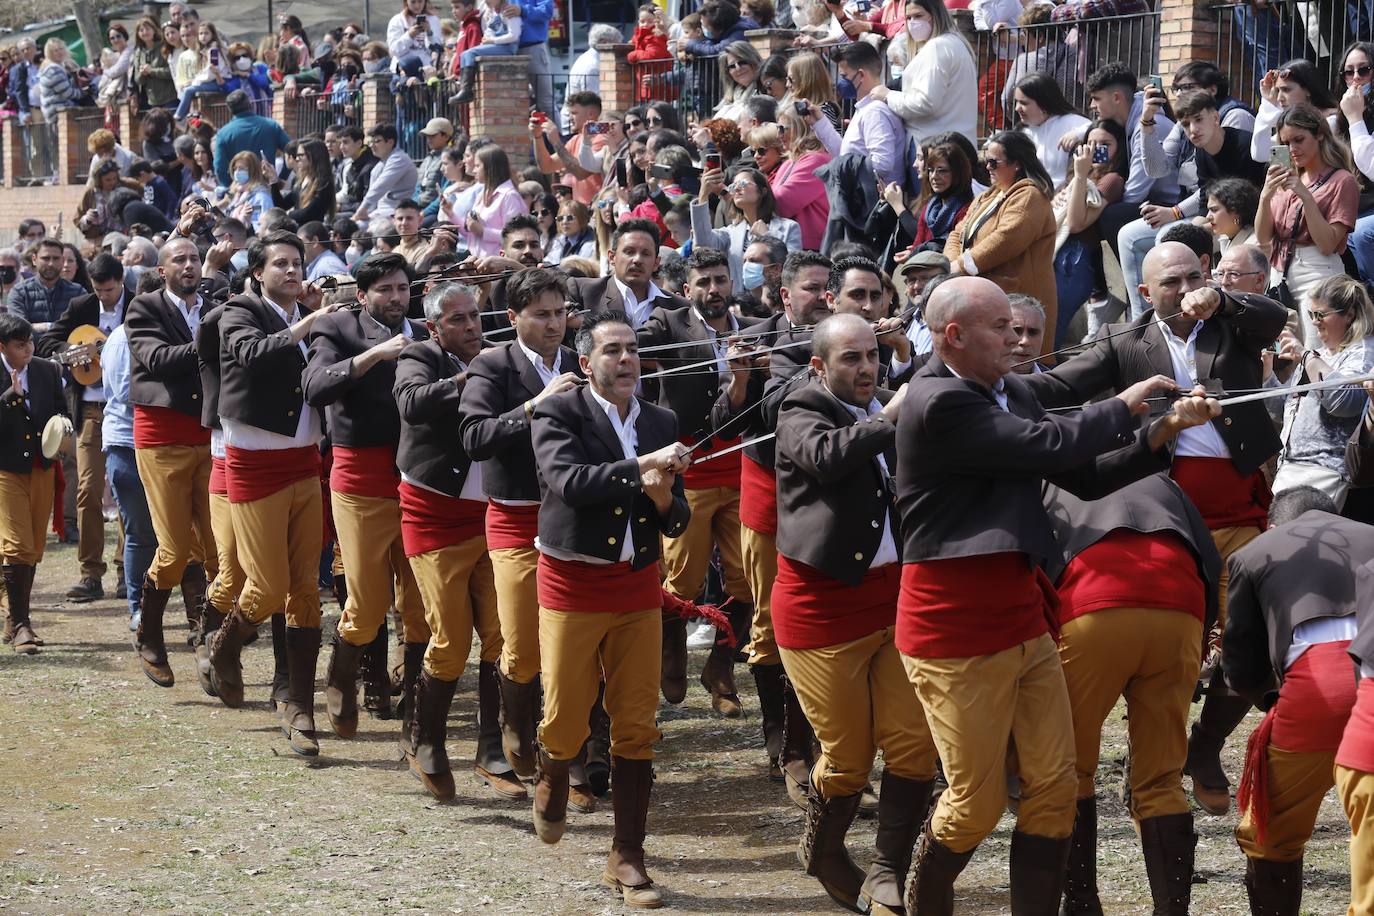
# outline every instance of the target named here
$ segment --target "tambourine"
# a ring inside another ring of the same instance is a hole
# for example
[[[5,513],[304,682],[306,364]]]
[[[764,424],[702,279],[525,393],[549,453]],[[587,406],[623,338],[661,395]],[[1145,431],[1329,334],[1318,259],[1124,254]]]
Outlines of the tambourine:
[[[54,460],[59,454],[64,455],[69,454],[75,442],[75,433],[73,424],[70,418],[60,414],[52,417],[45,426],[41,435],[41,451],[46,460]]]

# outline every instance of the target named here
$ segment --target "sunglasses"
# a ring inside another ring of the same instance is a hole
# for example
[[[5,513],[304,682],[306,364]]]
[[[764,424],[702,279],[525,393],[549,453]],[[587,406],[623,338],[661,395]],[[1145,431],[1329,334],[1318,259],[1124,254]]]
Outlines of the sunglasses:
[[[1320,323],[1335,314],[1343,314],[1343,310],[1334,310],[1308,310],[1308,315],[1313,322]]]
[[[614,205],[614,201],[607,199],[609,200],[602,200],[597,202],[598,209],[608,209]]]
[[[752,68],[753,65],[747,62],[741,61],[731,61],[726,63],[726,69],[730,71],[742,68]]]
[[[753,182],[747,179],[740,179],[731,184],[727,190],[733,193],[737,193],[754,187]]]
[[[578,220],[574,215],[568,214],[564,214],[556,217],[556,222],[560,223],[574,223]]]
[[[660,126],[664,123],[663,119],[655,117],[649,117],[645,123],[649,126]]]
[[[1347,67],[1342,71],[1343,75],[1346,79],[1351,79],[1357,76],[1362,77],[1366,77],[1370,75],[1372,67],[1369,64]]]
[[[773,147],[759,147],[755,148],[750,148],[749,151],[756,160],[764,157],[771,151],[781,152]]]
[[[1000,160],[993,157],[984,157],[984,164],[988,170],[995,170],[1008,163],[1008,160]]]
[[[630,130],[636,130],[644,125],[644,120],[637,118],[633,119],[626,119],[625,126]]]
[[[553,215],[553,211],[546,209],[541,209],[537,210],[532,210],[530,214],[537,219],[541,219]]]

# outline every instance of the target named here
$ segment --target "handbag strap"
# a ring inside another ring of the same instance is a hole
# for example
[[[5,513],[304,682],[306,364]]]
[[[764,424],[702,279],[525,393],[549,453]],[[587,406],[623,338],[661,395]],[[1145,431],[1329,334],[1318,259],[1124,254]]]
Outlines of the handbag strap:
[[[1303,224],[1304,206],[1301,198],[1299,198],[1292,230],[1288,238],[1280,241],[1285,247],[1285,254],[1283,266],[1281,270],[1282,276],[1286,279],[1296,252],[1296,240]],[[1308,190],[1314,192],[1322,186],[1334,173],[1336,169],[1332,168],[1322,175]]]

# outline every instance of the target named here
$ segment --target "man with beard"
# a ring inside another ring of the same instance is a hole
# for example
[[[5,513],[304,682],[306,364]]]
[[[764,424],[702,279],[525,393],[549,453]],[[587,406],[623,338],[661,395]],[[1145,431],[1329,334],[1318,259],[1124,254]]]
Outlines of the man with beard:
[[[63,313],[74,299],[88,292],[77,284],[61,277],[64,249],[62,242],[51,238],[43,238],[36,243],[33,258],[35,275],[14,285],[7,305],[9,313],[18,315],[32,323],[35,334],[43,334]]]
[[[478,276],[541,266],[545,254],[537,221],[528,214],[519,214],[508,220],[502,230],[502,247],[497,255],[476,259],[468,262]],[[507,297],[508,277],[485,283],[482,288],[486,291],[486,311],[493,312],[509,308]],[[508,317],[500,314],[489,314],[483,317],[483,331],[499,340],[509,340],[511,326]]]
[[[602,879],[634,907],[655,908],[663,903],[645,868],[643,847],[652,783],[653,744],[662,736],[656,726],[661,604],[658,570],[661,537],[675,538],[685,531],[690,514],[678,475],[691,456],[678,440],[674,414],[636,397],[640,361],[634,332],[621,316],[610,314],[593,316],[578,333],[579,363],[590,383],[550,397],[534,411],[531,433],[542,489],[538,535],[539,637],[546,701],[539,737],[539,776],[533,799],[533,822],[541,841],[556,844],[565,830],[570,765],[588,736],[588,719],[604,671],[606,708],[611,720],[614,827],[611,851]]]
[[[795,372],[797,365],[790,355],[785,364],[774,361],[760,398],[749,400],[739,412],[744,424],[740,436],[749,444],[742,452],[740,486],[741,557],[750,592],[755,597],[755,613],[751,624],[748,661],[758,692],[765,745],[769,758],[769,778],[785,782],[790,798],[804,808],[808,776],[812,763],[812,731],[790,681],[786,678],[774,636],[770,608],[773,583],[777,573],[777,510],[774,442],[767,438],[775,432],[778,411],[786,393],[778,388],[803,383],[809,374],[784,374],[783,368]],[[783,311],[750,329],[769,347],[782,340],[795,327],[809,327],[829,312],[824,294],[831,267],[830,259],[816,252],[804,251],[789,253],[782,267],[780,294]],[[775,351],[772,358],[786,351]]]
[[[136,645],[144,672],[157,686],[172,687],[175,678],[167,660],[162,620],[171,589],[180,584],[188,564],[198,559],[208,567],[215,554],[209,509],[210,433],[202,424],[202,392],[195,335],[208,303],[201,295],[202,265],[196,244],[188,238],[174,238],[161,249],[158,268],[165,282],[164,290],[135,297],[127,309],[126,324],[130,355],[130,394],[134,409],[135,458],[144,487],[159,547],[147,573],[141,599],[141,618]],[[199,630],[202,608],[187,609],[192,632]]]
[[[659,381],[657,404],[674,412],[683,445],[701,444],[703,458],[738,444],[737,423],[716,423],[744,405],[751,385],[761,388],[762,379],[752,371],[752,357],[737,342],[740,332],[751,328],[754,320],[736,318],[726,305],[731,283],[728,257],[723,251],[696,247],[690,256],[684,293],[691,301],[690,309],[657,307],[638,330],[638,346],[652,353],[663,374]],[[738,450],[704,464],[687,468],[682,476],[692,520],[684,534],[664,544],[665,589],[683,601],[695,600],[704,587],[714,548],[719,551],[732,633],[718,633],[699,680],[710,693],[714,712],[732,719],[743,714],[733,676],[735,645],[742,643],[753,616],[753,599],[743,568],[740,547],[740,455]],[[686,648],[684,622],[676,612],[666,611],[664,625],[663,694],[670,703],[681,703],[686,691]]]
[[[406,318],[412,274],[405,259],[394,252],[369,256],[356,267],[357,297],[362,307],[325,316],[313,329],[303,387],[311,407],[326,408],[333,452],[330,479],[332,515],[348,586],[327,675],[326,702],[332,728],[339,737],[352,738],[358,729],[357,676],[364,649],[372,642],[393,603],[400,610],[404,642],[402,747],[408,754],[415,685],[430,633],[418,587],[403,548],[396,457],[400,436],[400,419],[393,391],[398,357],[412,340],[426,337],[424,329]]]
[[[480,779],[506,798],[524,799],[528,794],[502,755],[499,719],[500,701],[497,663],[503,649],[493,574],[484,530],[487,502],[483,492],[481,467],[463,449],[460,436],[461,404],[469,366],[482,347],[477,289],[458,283],[443,283],[426,295],[424,307],[431,339],[407,348],[397,360],[394,394],[400,411],[401,431],[397,461],[400,472],[401,533],[404,549],[422,597],[431,634],[415,693],[409,765],[428,791],[441,802],[454,798],[455,785],[446,750],[446,726],[454,692],[467,660],[474,629],[480,638],[478,693],[478,744],[474,770]]]
[[[539,603],[536,585],[538,520],[540,492],[529,425],[534,410],[550,396],[574,389],[582,378],[574,352],[562,346],[566,323],[567,281],[558,271],[537,267],[523,269],[511,278],[507,288],[508,314],[517,338],[480,353],[469,366],[461,406],[463,448],[472,459],[480,462],[482,485],[489,502],[486,513],[486,541],[493,571],[502,642],[500,680],[502,746],[507,760],[523,780],[536,776],[536,729],[540,707]],[[595,795],[604,792],[609,781],[609,761],[601,761],[600,774],[594,780],[581,753],[570,768],[570,807],[584,814],[595,810]],[[593,733],[606,719],[599,703],[594,709]]]
[[[323,511],[319,484],[322,426],[319,410],[305,401],[302,379],[307,363],[306,339],[320,320],[337,311],[338,305],[320,307],[320,290],[305,287],[304,246],[295,234],[278,229],[254,240],[248,247],[249,290],[228,302],[220,319],[219,352],[221,368],[219,410],[225,449],[225,480],[236,547],[244,579],[237,606],[227,616],[210,642],[213,683],[222,701],[232,708],[243,703],[243,685],[238,656],[244,640],[268,617],[284,607],[287,674],[284,702],[278,707],[282,729],[294,752],[305,757],[318,755],[313,714],[316,665],[321,642],[318,568],[322,542]]]
[[[778,569],[772,596],[772,622],[781,657],[823,750],[807,782],[806,825],[798,854],[802,865],[840,905],[853,911],[899,913],[913,845],[924,819],[936,770],[935,749],[922,711],[912,697],[893,638],[901,570],[890,468],[895,467],[895,428],[907,387],[893,393],[878,387],[879,345],[869,324],[856,315],[835,315],[818,324],[813,339],[815,379],[785,397],[777,423]],[[851,860],[844,844],[880,747],[884,757],[874,861],[865,877]]]

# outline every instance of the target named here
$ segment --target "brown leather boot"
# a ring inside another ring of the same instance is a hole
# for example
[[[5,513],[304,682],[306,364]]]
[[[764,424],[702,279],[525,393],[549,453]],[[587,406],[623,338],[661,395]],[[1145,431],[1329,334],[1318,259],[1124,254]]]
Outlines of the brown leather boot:
[[[538,771],[532,804],[534,827],[541,841],[551,844],[557,843],[564,833],[568,798],[570,760],[552,760],[540,746],[538,750]]]
[[[428,643],[408,643],[404,644],[400,683],[401,687],[400,699],[398,704],[402,720],[399,743],[405,759],[410,760],[414,754],[413,738],[418,707],[417,694],[417,685],[423,666],[423,659]]]
[[[665,701],[675,705],[682,703],[685,698],[687,687],[687,672],[686,621],[675,615],[664,618],[662,625],[661,674],[661,691]]]
[[[200,630],[197,635],[194,647],[197,667],[197,677],[202,690],[209,696],[213,697],[217,696],[213,681],[209,650],[209,639],[222,625],[225,616],[211,604],[206,602],[200,620]]]
[[[201,628],[207,591],[206,571],[202,563],[191,562],[186,565],[180,584],[182,602],[188,625],[188,631],[186,639],[188,647],[194,648]]]
[[[712,648],[700,676],[700,681],[711,695],[713,712],[727,718],[739,718],[744,714],[734,677],[736,647],[727,644],[732,635],[718,630],[716,643]],[[742,645],[748,641],[749,624],[753,615],[752,605],[732,599],[727,604],[727,612],[736,645]]]
[[[785,706],[783,682],[784,673],[782,664],[755,664],[750,666],[758,694],[765,748],[768,758],[768,779],[783,783],[784,779],[781,763],[785,713]]]
[[[481,661],[478,667],[478,699],[477,722],[478,737],[474,768],[479,779],[503,797],[514,800],[524,800],[529,794],[504,755],[502,747],[502,735],[499,723],[501,701],[497,663]]]
[[[1245,698],[1232,694],[1214,677],[1203,702],[1198,721],[1191,728],[1188,746],[1188,753],[1183,772],[1191,776],[1193,795],[1199,806],[1208,813],[1219,816],[1228,813],[1230,805],[1230,782],[1221,764],[1220,753],[1227,739],[1235,730],[1248,713],[1252,704]]]
[[[861,908],[870,913],[903,913],[903,893],[909,871],[914,846],[923,826],[930,801],[933,780],[908,780],[885,769],[879,801],[877,831],[874,841],[875,855],[859,893]]]
[[[860,798],[858,794],[825,799],[813,784],[809,790],[804,831],[799,844],[798,859],[807,874],[817,878],[830,898],[850,912],[859,912],[857,902],[864,875],[852,860],[845,844],[845,836],[856,815]]]
[[[157,589],[150,579],[145,579],[141,602],[141,618],[136,634],[136,648],[144,674],[158,687],[172,687],[176,680],[168,662],[163,629],[163,617],[170,594],[170,589]]]
[[[1078,799],[1064,884],[1064,897],[1059,912],[1061,916],[1102,916],[1103,912],[1099,898],[1096,873],[1097,831],[1097,812],[1096,797]]]
[[[500,724],[502,750],[506,760],[520,779],[534,779],[537,769],[536,760],[535,733],[539,706],[540,684],[538,677],[528,683],[518,683],[498,671],[501,706]]]
[[[287,637],[287,626],[284,612],[271,615],[270,624],[274,662],[274,669],[269,700],[271,708],[280,714],[285,710],[289,692],[289,674],[290,670]]]
[[[1247,857],[1245,885],[1249,900],[1252,916],[1298,916],[1301,907],[1303,863],[1302,857],[1289,863]]]
[[[13,649],[17,654],[32,655],[37,653],[40,643],[32,628],[30,619],[31,605],[31,591],[35,570],[33,566],[17,564],[4,564],[3,577],[9,606],[10,640]]]
[[[326,704],[331,727],[337,736],[346,739],[356,736],[358,721],[357,692],[357,677],[364,647],[351,644],[336,632],[326,678]]]
[[[315,731],[314,712],[315,677],[321,642],[321,631],[318,627],[312,628],[286,627],[284,639],[288,664],[288,681],[281,719],[283,733],[288,740],[292,751],[300,756],[313,757],[319,754],[319,746]]]
[[[455,784],[446,750],[446,732],[448,715],[457,682],[441,680],[422,670],[418,677],[414,697],[413,754],[410,758],[410,768],[431,795],[440,802],[450,802],[455,796]]]
[[[974,850],[957,854],[934,838],[928,818],[920,837],[908,877],[904,897],[906,916],[951,916],[954,912],[954,882],[973,856]]]
[[[1186,916],[1189,912],[1197,836],[1194,832],[1192,812],[1145,818],[1139,822],[1142,848],[1153,901],[1153,916]]]
[[[1018,830],[1013,832],[1010,856],[1010,873],[1011,909],[1013,916],[1055,916],[1062,895],[1071,837],[1053,838],[1024,833]]]
[[[611,770],[614,817],[614,830],[612,848],[602,880],[621,895],[626,905],[633,908],[660,908],[663,904],[662,897],[647,874],[643,845],[647,830],[647,817],[653,778],[651,760],[632,760],[614,756]]]
[[[789,678],[783,677],[783,698],[784,710],[782,744],[780,763],[788,796],[799,809],[805,811],[811,783],[810,773],[815,761],[814,744],[814,733]]]
[[[236,604],[221,625],[210,638],[208,645],[212,684],[215,694],[229,708],[239,708],[243,705],[244,689],[240,657],[242,649],[249,635],[256,632],[256,626],[248,621]]]

